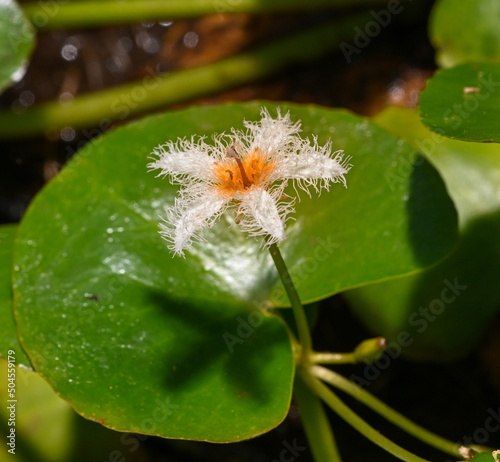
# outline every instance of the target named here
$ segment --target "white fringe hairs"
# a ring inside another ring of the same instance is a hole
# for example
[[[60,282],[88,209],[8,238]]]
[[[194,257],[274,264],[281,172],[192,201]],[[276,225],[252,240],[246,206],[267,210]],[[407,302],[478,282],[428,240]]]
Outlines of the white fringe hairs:
[[[289,214],[293,213],[295,199],[284,197],[283,192],[289,181],[310,195],[311,186],[319,195],[322,189],[329,190],[330,184],[340,182],[346,187],[345,175],[351,168],[350,157],[344,157],[343,150],[332,152],[332,144],[330,140],[322,147],[315,136],[312,141],[299,137],[301,122],[292,123],[289,111],[283,117],[277,109],[277,117],[273,119],[266,108],[261,108],[261,121],[252,122],[244,121],[245,131],[232,129],[230,134],[213,135],[213,145],[207,144],[204,137],[192,136],[190,140],[184,139],[168,142],[156,148],[152,154],[152,162],[148,164],[150,170],[160,169],[158,176],[169,177],[171,183],[180,185],[181,189],[173,207],[166,210],[166,217],[160,225],[160,233],[169,243],[169,247],[175,254],[184,256],[184,250],[190,249],[194,241],[203,240],[202,229],[213,226],[217,219],[231,206],[235,206],[241,229],[251,236],[263,236],[266,246],[286,239],[285,226]],[[253,173],[252,179],[249,183],[244,180],[246,160]],[[238,160],[227,158],[228,148],[242,157]]]

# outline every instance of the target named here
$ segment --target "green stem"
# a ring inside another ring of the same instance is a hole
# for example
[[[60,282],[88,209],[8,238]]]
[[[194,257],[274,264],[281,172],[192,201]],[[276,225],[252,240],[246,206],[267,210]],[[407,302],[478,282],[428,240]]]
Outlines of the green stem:
[[[45,2],[26,3],[21,5],[26,15],[39,30],[54,30],[95,27],[122,24],[196,17],[217,12],[220,16],[226,13],[260,13],[310,11],[331,8],[353,7],[361,5],[386,5],[386,0],[310,0],[306,2],[302,0],[269,0],[264,2],[260,0],[149,0],[91,0],[87,1],[55,2],[49,4]]]
[[[105,131],[113,121],[124,120],[134,115],[161,108],[197,97],[214,93],[264,78],[295,64],[313,61],[338,48],[342,40],[352,40],[355,34],[354,27],[365,24],[372,16],[358,13],[323,25],[268,44],[264,46],[200,68],[174,72],[170,74],[159,76],[148,70],[149,74],[139,81],[76,97],[73,101],[62,104],[58,102],[48,102],[28,109],[19,115],[9,110],[0,110],[0,138],[14,138],[38,135],[59,130],[65,127],[81,128],[96,127],[98,132]]]
[[[341,460],[336,444],[334,436],[324,409],[318,397],[306,386],[301,377],[300,374],[296,374],[294,386],[294,398],[299,409],[304,428],[308,441],[311,446],[311,451],[316,462],[340,462]]]
[[[312,352],[310,356],[310,363],[321,364],[354,364],[363,361],[373,362],[381,356],[385,350],[387,342],[385,338],[379,337],[374,338],[370,338],[363,341],[355,348],[353,352],[345,353],[317,352]]]
[[[345,392],[364,404],[400,428],[429,445],[453,456],[460,456],[459,448],[459,444],[450,441],[437,435],[418,425],[388,406],[365,390],[339,374],[326,368],[319,366],[312,366],[309,371],[316,377]],[[474,445],[469,447],[479,452],[488,452],[489,448]]]
[[[314,377],[307,370],[302,370],[302,378],[313,392],[318,396],[335,412],[344,420],[368,439],[377,445],[401,460],[408,462],[430,462],[409,452],[382,435],[376,430],[368,424],[347,406],[327,387],[324,384]]]
[[[354,353],[340,353],[318,352],[313,352],[310,356],[310,363],[333,364],[353,364],[358,362],[358,360]]]
[[[312,349],[312,342],[309,328],[306,316],[301,302],[297,292],[277,244],[273,244],[268,248],[272,257],[283,285],[290,301],[293,311],[297,327],[301,349],[301,359],[307,359]]]

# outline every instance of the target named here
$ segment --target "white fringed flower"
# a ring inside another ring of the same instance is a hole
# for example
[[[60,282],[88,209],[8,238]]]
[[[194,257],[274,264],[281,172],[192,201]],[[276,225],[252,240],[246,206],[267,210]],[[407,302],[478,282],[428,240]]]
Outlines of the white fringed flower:
[[[166,224],[160,224],[162,236],[172,244],[168,247],[177,254],[183,255],[184,249],[189,249],[194,239],[203,239],[201,232],[203,228],[213,226],[218,217],[231,205],[236,206],[236,216],[242,229],[252,236],[264,236],[267,245],[282,241],[285,237],[285,223],[289,213],[293,212],[294,200],[283,194],[289,179],[310,195],[309,188],[313,187],[319,193],[323,188],[328,190],[330,183],[345,182],[344,176],[350,169],[349,158],[343,158],[343,151],[332,152],[331,141],[320,147],[315,137],[312,142],[299,137],[300,121],[292,124],[289,113],[282,116],[279,110],[276,120],[272,118],[266,108],[262,108],[260,122],[244,122],[247,131],[232,130],[231,134],[214,135],[214,145],[207,144],[203,137],[171,141],[154,149],[154,161],[147,165],[151,169],[161,169],[159,176],[169,176],[172,183],[181,185],[180,193],[173,208],[167,210]]]

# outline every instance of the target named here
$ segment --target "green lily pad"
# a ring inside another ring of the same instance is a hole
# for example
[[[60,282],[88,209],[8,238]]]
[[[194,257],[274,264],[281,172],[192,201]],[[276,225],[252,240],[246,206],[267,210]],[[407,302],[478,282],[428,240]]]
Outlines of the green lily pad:
[[[336,146],[353,155],[353,167],[346,177],[348,189],[334,187],[330,192],[311,199],[305,197],[297,204],[295,220],[289,230],[289,238],[282,243],[282,251],[302,301],[306,303],[320,300],[350,288],[418,271],[449,255],[456,243],[457,223],[456,211],[437,171],[411,147],[368,121],[343,111],[290,107],[303,122],[304,136],[317,135],[320,141],[332,137]],[[270,287],[271,301],[278,306],[289,306],[279,280]],[[444,245],[440,250],[438,241]]]
[[[398,134],[424,153],[440,172],[455,203],[459,214],[461,235],[458,247],[452,255],[441,263],[418,274],[357,289],[345,294],[355,311],[368,327],[378,334],[386,336],[391,342],[405,343],[403,351],[407,355],[435,361],[455,358],[464,354],[472,348],[481,336],[484,328],[500,307],[500,294],[498,290],[498,276],[500,272],[500,242],[498,238],[500,231],[500,146],[495,144],[465,143],[440,136],[427,130],[419,121],[416,112],[410,110],[391,108],[376,116],[377,123]]]
[[[435,5],[430,17],[429,28],[430,39],[437,51],[437,61],[441,67],[452,67],[469,61],[491,61],[500,62],[500,29],[497,24],[500,16],[500,3],[496,0],[462,0],[458,2],[454,0],[438,0]]]
[[[230,212],[205,234],[207,242],[196,245],[186,258],[173,257],[157,233],[159,217],[174,201],[178,189],[145,169],[152,149],[165,141],[195,134],[206,135],[243,127],[243,120],[259,120],[260,103],[193,108],[149,117],[115,130],[87,145],[35,200],[22,220],[16,249],[15,308],[20,338],[34,366],[80,414],[116,429],[179,438],[218,441],[236,441],[260,434],[278,425],[288,412],[294,371],[293,355],[286,327],[280,319],[260,308],[287,304],[269,253],[262,249],[260,241],[240,232]],[[334,136],[335,147],[355,156],[355,166],[348,175],[348,190],[337,185],[317,198],[303,197],[282,248],[304,302],[320,299],[345,288],[418,270],[444,257],[456,245],[456,211],[437,172],[405,143],[361,118],[346,112],[301,106],[281,105],[295,120],[302,119],[304,136],[317,135],[321,143]],[[265,104],[275,114],[275,104]]]
[[[429,128],[435,132],[448,137],[466,141],[489,142],[500,142],[500,128],[498,121],[500,102],[500,64],[482,63],[466,63],[453,68],[438,71],[435,76],[428,80],[426,89],[421,93],[419,107],[423,123]]]
[[[13,311],[12,286],[12,265],[14,242],[17,231],[17,225],[2,225],[0,228],[0,324],[2,327],[2,334],[0,337],[0,356],[6,357],[8,349],[16,352],[16,363],[29,368],[31,367],[29,360],[25,354],[17,338],[17,328],[14,320]]]
[[[34,32],[30,22],[26,18],[15,0],[3,0],[0,5],[0,92],[13,82],[20,80],[24,74],[28,63],[28,58],[34,47]]]

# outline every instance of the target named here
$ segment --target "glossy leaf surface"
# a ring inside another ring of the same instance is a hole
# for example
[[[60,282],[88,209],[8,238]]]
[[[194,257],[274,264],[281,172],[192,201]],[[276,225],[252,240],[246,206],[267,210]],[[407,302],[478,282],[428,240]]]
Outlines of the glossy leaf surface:
[[[25,17],[22,11],[14,0],[3,0],[0,5],[0,92],[12,82],[19,81],[24,74],[28,63],[28,58],[34,46],[34,33],[31,25]]]
[[[146,170],[151,149],[168,140],[195,134],[206,135],[242,127],[243,119],[259,120],[259,103],[187,109],[144,119],[109,133],[86,146],[32,204],[21,225],[17,249],[15,282],[16,314],[21,340],[33,363],[61,395],[83,415],[117,429],[169,437],[234,442],[274,428],[286,415],[290,400],[294,368],[288,333],[280,318],[259,312],[260,306],[287,304],[269,255],[260,248],[260,242],[240,232],[230,212],[205,234],[207,242],[196,246],[186,259],[172,256],[157,233],[159,217],[173,202],[178,189]],[[304,302],[318,300],[346,288],[418,270],[445,256],[454,247],[456,236],[456,212],[439,175],[406,144],[371,123],[346,112],[309,107],[281,105],[303,123],[303,136],[318,135],[321,144],[333,136],[336,147],[353,155],[355,166],[348,175],[348,190],[336,185],[316,199],[303,195],[282,250]],[[275,106],[265,103],[274,115]]]
[[[489,142],[500,142],[500,126],[498,122],[500,103],[500,64],[482,63],[466,63],[453,68],[438,71],[435,76],[428,80],[426,89],[421,93],[419,107],[423,123],[432,130],[447,137],[468,141]]]
[[[369,328],[395,342],[404,338],[403,353],[430,360],[440,360],[457,357],[467,352],[480,337],[486,324],[500,307],[500,295],[498,288],[500,269],[500,242],[498,238],[500,231],[500,146],[494,144],[466,143],[439,136],[423,127],[414,111],[392,108],[380,114],[376,119],[378,123],[405,138],[426,155],[441,173],[459,212],[461,236],[457,249],[450,257],[434,267],[415,275],[357,289],[346,294],[357,313]]]
[[[0,357],[0,399],[7,405],[0,408],[1,428],[7,443],[11,428],[15,428],[16,441],[15,456],[6,452],[11,446],[6,446],[0,456],[0,462],[7,462],[14,459],[19,462],[64,462],[71,461],[80,462],[99,461],[146,462],[144,451],[139,448],[139,442],[135,436],[117,433],[85,419],[75,413],[69,404],[59,397],[36,372],[17,367],[15,372],[16,394],[17,401],[16,406],[15,426],[9,426],[10,411],[7,407],[8,403],[7,376],[8,369],[6,360]]]

